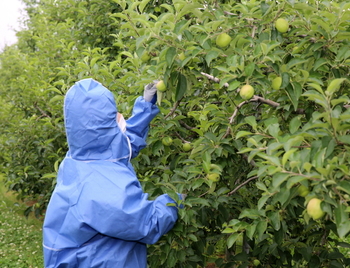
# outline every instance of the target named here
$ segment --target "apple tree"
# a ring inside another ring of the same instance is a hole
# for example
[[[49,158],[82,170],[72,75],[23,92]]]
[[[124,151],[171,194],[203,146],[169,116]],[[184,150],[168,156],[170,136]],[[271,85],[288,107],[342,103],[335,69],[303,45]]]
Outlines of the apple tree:
[[[150,1],[121,1],[122,12],[111,15],[124,30],[119,33],[118,43],[127,57],[123,62],[125,80],[130,79],[130,92],[140,92],[142,85],[155,79],[164,80],[168,90],[160,96],[161,115],[154,122],[148,149],[134,162],[146,190],[154,194],[184,192],[188,194],[184,210],[180,211],[180,221],[172,233],[165,237],[163,242],[151,248],[150,262],[152,267],[203,267],[210,261],[221,267],[260,265],[264,267],[343,267],[350,263],[345,255],[350,245],[342,241],[350,231],[349,216],[349,198],[350,188],[348,172],[349,120],[348,102],[349,72],[349,4],[317,1],[286,1],[279,3],[272,1],[229,1],[213,2],[191,1],[157,2],[150,6]],[[319,199],[323,217],[314,220],[306,212],[307,203],[314,198]],[[256,94],[250,99],[242,99],[238,90],[246,85],[252,86]],[[224,33],[230,38],[228,44],[217,38]],[[192,150],[184,150],[184,144],[190,144]],[[300,186],[307,188],[301,195]]]

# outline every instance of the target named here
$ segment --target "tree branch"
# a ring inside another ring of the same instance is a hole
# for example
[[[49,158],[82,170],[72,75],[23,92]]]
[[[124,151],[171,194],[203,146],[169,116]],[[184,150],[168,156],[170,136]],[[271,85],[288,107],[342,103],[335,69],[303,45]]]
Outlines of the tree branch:
[[[165,119],[166,119],[172,115],[172,113],[173,115],[179,105],[182,99],[181,97],[181,99],[177,101],[171,110],[165,117]]]
[[[196,129],[197,128],[188,125],[184,122],[181,120],[179,120],[180,125],[184,127],[185,129],[190,130]]]
[[[230,118],[229,117],[229,122],[230,126],[232,124],[234,119],[237,115],[240,108],[244,105],[250,102],[248,101],[244,101],[240,103],[236,108],[234,112]],[[225,134],[222,138],[223,139],[227,137],[229,135],[230,131],[230,127],[228,127]]]
[[[256,95],[254,95],[253,98],[248,101],[249,102],[258,102],[262,103],[267,104],[274,107],[278,107],[280,104],[276,102],[272,101]],[[203,72],[201,72],[202,75],[208,78],[208,79],[213,81],[217,83],[220,83],[220,79],[218,78]],[[230,84],[226,83],[222,85],[227,88],[230,86],[228,85]]]
[[[36,102],[35,101],[34,106],[35,108],[40,111],[41,115],[42,113],[41,117],[46,117],[50,118],[50,116],[38,106]]]
[[[201,73],[202,75],[208,78],[208,79],[213,81],[217,83],[220,83],[220,79],[206,73],[202,72]],[[230,84],[226,83],[222,86],[229,87],[229,85]]]
[[[233,194],[239,190],[240,188],[249,183],[249,182],[258,178],[258,176],[254,176],[250,178],[246,181],[236,187],[235,189],[228,193],[228,197],[229,196]]]
[[[230,119],[229,123],[232,124],[234,119],[237,115],[240,108],[244,105],[250,102],[256,102],[263,103],[269,105],[273,107],[278,107],[280,104],[271,100],[267,99],[265,99],[262,97],[255,95],[249,100],[247,100],[240,103],[236,108]],[[218,78],[203,72],[201,72],[202,75],[213,81],[217,83],[220,83],[220,79]],[[228,127],[226,132],[223,138],[225,138],[229,135],[230,131],[230,128]],[[222,86],[227,87],[229,87],[229,85],[230,84],[226,83]]]
[[[224,11],[224,14],[234,16],[238,16],[238,14],[233,13],[226,11]]]

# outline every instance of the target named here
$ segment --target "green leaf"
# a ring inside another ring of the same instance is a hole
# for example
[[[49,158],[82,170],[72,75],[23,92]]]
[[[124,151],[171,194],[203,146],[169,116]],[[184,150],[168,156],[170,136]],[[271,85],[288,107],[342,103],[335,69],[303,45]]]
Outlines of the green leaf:
[[[145,7],[150,1],[151,0],[144,0],[139,4],[139,8],[138,6],[140,12],[143,13],[143,11]]]
[[[198,238],[193,234],[188,234],[187,237],[193,241],[196,242],[198,241]]]
[[[245,68],[245,73],[247,77],[249,77],[253,74],[256,64],[253,62],[249,63]]]
[[[319,84],[314,83],[310,83],[307,85],[315,89],[320,93],[323,95],[324,94],[323,90]]]
[[[192,204],[199,204],[206,207],[210,207],[210,205],[208,201],[206,199],[202,198],[193,197],[189,197],[185,199],[187,200],[186,201],[190,202]]]
[[[289,61],[287,65],[289,69],[290,69],[295,66],[306,62],[308,61],[308,59],[304,60],[306,59],[293,58],[293,59]]]
[[[236,241],[240,235],[243,235],[240,233],[235,233],[231,235],[230,235],[228,239],[227,240],[227,247],[230,248],[231,248]]]
[[[191,185],[191,188],[194,190],[202,186],[205,181],[203,180],[205,179],[199,179],[195,180]],[[200,174],[200,172],[197,173]]]
[[[259,199],[258,203],[258,207],[257,205],[258,210],[261,210],[265,204],[266,202],[270,197],[270,195],[264,195]]]
[[[345,238],[346,236],[350,231],[350,222],[349,220],[344,222],[343,222],[338,225],[337,226],[337,230],[338,234],[341,239]]]
[[[257,125],[256,118],[255,116],[249,116],[245,118],[245,122],[251,126],[253,126],[251,127],[255,130],[257,129]]]
[[[264,221],[261,221],[257,224],[256,229],[256,231],[258,235],[259,239],[260,239],[266,230],[267,228],[267,221],[263,220]]]
[[[253,224],[255,223],[252,224],[247,227],[246,228],[246,234],[249,239],[252,239],[256,230],[257,224]]]
[[[291,189],[292,187],[298,183],[301,183],[299,182],[307,180],[307,178],[303,176],[294,176],[290,178],[289,178],[286,185],[287,189]]]
[[[187,78],[183,74],[179,73],[177,86],[176,89],[175,96],[175,100],[178,101],[183,97],[186,92],[188,88]]]
[[[288,150],[290,151],[285,152],[282,158],[282,166],[285,166],[286,162],[288,161],[290,156],[295,152],[297,151],[297,148],[293,148],[293,149]]]
[[[290,77],[288,73],[284,72],[283,74],[282,72],[282,82],[281,89],[283,89],[287,87],[290,83]]]
[[[264,183],[258,181],[257,183],[256,181],[256,187],[261,190],[265,192],[268,192],[268,190],[265,185]]]
[[[299,103],[299,99],[302,93],[302,88],[300,84],[296,82],[294,82],[293,81],[292,86],[287,86],[286,90],[288,94],[288,96],[292,102],[292,103],[294,107],[294,111],[296,111],[298,107]]]
[[[337,243],[337,247],[338,246],[345,248],[350,248],[350,244],[345,242],[341,242]]]
[[[54,96],[53,98],[51,98],[49,102],[52,103],[52,102],[63,101],[64,100],[64,96],[62,95],[58,95]]]
[[[177,54],[176,53],[176,48],[172,47],[169,47],[166,52],[166,57],[165,55],[166,61],[168,66],[171,66],[174,61],[175,58]]]
[[[335,220],[336,224],[338,225],[343,222],[348,221],[349,221],[349,217],[348,213],[345,212],[346,206],[340,203],[334,210]]]
[[[340,79],[335,79],[330,82],[325,93],[330,96],[338,90],[339,90],[340,86],[346,79],[344,78],[338,78]]]
[[[323,108],[327,109],[328,107],[327,101],[323,95],[319,93],[314,90],[310,90],[301,95],[308,97],[309,100],[316,102],[316,103],[321,105]]]
[[[238,139],[245,136],[250,135],[254,134],[253,133],[248,131],[239,131],[236,135],[236,137],[234,138]]]
[[[228,89],[227,87],[227,91],[233,91],[239,87],[240,83],[239,81],[235,81],[230,83]]]
[[[264,210],[252,209],[244,209],[240,214],[238,218],[239,219],[244,218],[257,219],[261,217],[265,216],[265,212]]]
[[[267,215],[270,220],[272,226],[277,232],[280,229],[281,225],[279,213],[279,211],[272,211],[267,214],[269,215]]]
[[[205,58],[208,66],[209,66],[212,60],[217,58],[219,54],[219,52],[215,50],[210,50],[207,54]]]
[[[165,8],[166,9],[171,13],[174,13],[174,9],[172,5],[165,4],[161,4],[160,6]]]
[[[301,122],[301,117],[299,116],[294,117],[290,122],[289,127],[289,129],[290,133],[293,134],[298,130],[301,125],[302,121]]]
[[[332,98],[331,103],[333,107],[341,103],[347,103],[349,102],[349,98],[346,96],[342,96],[344,97],[341,97],[337,99],[333,99]]]
[[[263,15],[263,16],[268,13],[268,11],[270,7],[270,5],[269,5],[264,1],[263,0],[260,4],[260,8]]]
[[[136,39],[136,48],[140,48],[140,47],[143,43],[145,40],[146,39],[150,36],[148,35],[144,35],[139,37]]]
[[[342,61],[350,57],[350,47],[348,46],[342,46],[337,53],[336,57],[336,61]]]
[[[342,181],[340,181],[337,186],[336,188],[345,192],[350,195],[350,182],[346,180]]]
[[[278,138],[280,130],[279,124],[277,123],[273,123],[275,124],[270,124],[268,127],[268,131],[271,136],[275,138]]]
[[[277,173],[273,175],[272,180],[272,184],[275,189],[279,188],[279,187],[283,182],[287,180],[290,175],[291,174],[285,173]]]
[[[339,136],[338,139],[340,141],[343,143],[348,144],[350,144],[350,136],[348,135],[342,135],[344,136]]]
[[[313,70],[315,71],[321,66],[329,62],[327,60],[323,58],[319,58],[314,64]]]

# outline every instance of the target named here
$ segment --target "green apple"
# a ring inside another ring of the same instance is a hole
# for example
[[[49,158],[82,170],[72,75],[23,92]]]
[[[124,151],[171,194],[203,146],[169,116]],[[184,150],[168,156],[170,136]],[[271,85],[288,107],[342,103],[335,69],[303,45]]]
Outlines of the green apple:
[[[275,25],[276,29],[280,32],[283,33],[287,32],[289,28],[289,24],[288,21],[282,18],[280,18],[276,20]]]
[[[182,53],[178,54],[178,58],[182,61],[185,59],[185,55],[184,52],[180,52]]]
[[[231,41],[232,38],[227,34],[226,33],[222,33],[218,35],[216,39],[216,45],[220,47],[224,47],[228,46]]]
[[[192,148],[192,147],[191,143],[186,143],[188,142],[184,143],[183,144],[183,150],[186,152],[191,150]]]
[[[281,77],[277,77],[273,79],[272,84],[272,88],[275,90],[281,89],[280,88],[282,84],[282,79]]]
[[[207,178],[210,180],[214,182],[218,182],[220,179],[220,175],[216,173],[211,173],[207,175]]]
[[[297,190],[299,195],[300,196],[304,197],[309,194],[310,191],[309,191],[308,187],[304,186],[305,185],[300,185]]]
[[[240,96],[245,100],[247,100],[252,98],[254,94],[254,88],[250,85],[247,84],[247,85],[242,86],[239,93],[240,93]]]
[[[172,138],[170,137],[164,137],[162,140],[163,145],[168,146],[170,146],[173,142]]]
[[[255,266],[259,266],[260,265],[260,261],[258,259],[254,259],[256,260],[253,260],[253,265]]]
[[[315,220],[319,219],[323,217],[325,213],[321,208],[321,202],[323,201],[317,198],[312,198],[309,202],[307,206],[307,212],[310,217],[311,217]]]
[[[150,60],[151,57],[147,51],[146,51],[142,54],[141,59],[142,62],[148,62],[146,61]]]
[[[164,92],[166,91],[166,87],[164,82],[163,80],[159,80],[161,81],[157,82],[156,86],[157,90],[161,91],[159,92]]]

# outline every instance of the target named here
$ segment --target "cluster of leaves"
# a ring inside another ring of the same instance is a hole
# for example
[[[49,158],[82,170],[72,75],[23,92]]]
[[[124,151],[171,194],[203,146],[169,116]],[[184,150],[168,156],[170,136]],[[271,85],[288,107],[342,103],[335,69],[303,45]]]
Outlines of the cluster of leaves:
[[[149,248],[149,263],[151,267],[203,267],[211,261],[219,267],[246,267],[259,260],[261,267],[343,267],[350,262],[343,253],[350,245],[342,241],[350,232],[349,213],[349,133],[350,113],[346,107],[349,101],[350,47],[350,5],[345,1],[243,1],[181,1],[103,1],[44,0],[39,2],[26,0],[30,14],[28,29],[20,32],[18,46],[6,49],[0,56],[3,107],[0,112],[8,118],[2,122],[1,143],[5,165],[1,168],[7,174],[9,185],[26,197],[40,195],[44,209],[54,182],[55,170],[66,149],[62,119],[62,100],[67,89],[77,80],[91,76],[115,92],[118,109],[127,117],[137,96],[142,94],[144,85],[156,79],[164,81],[167,87],[160,102],[160,113],[152,123],[147,147],[133,162],[144,189],[153,198],[165,192],[176,198],[176,192],[188,194],[175,228],[158,243]],[[317,221],[310,219],[304,208],[313,196],[321,199],[325,217]],[[256,96],[251,100],[243,101],[237,91],[245,84],[253,85]],[[289,31],[282,34],[275,29],[275,21],[282,17],[289,21]],[[230,44],[224,48],[216,46],[216,37],[224,32],[232,37]],[[281,89],[272,89],[271,84],[275,77],[282,77]],[[299,184],[309,188],[307,196],[298,196]],[[191,143],[191,151],[183,150],[183,143]],[[162,142],[164,137],[174,140],[171,144]],[[213,173],[220,177],[216,182],[210,179]]]

